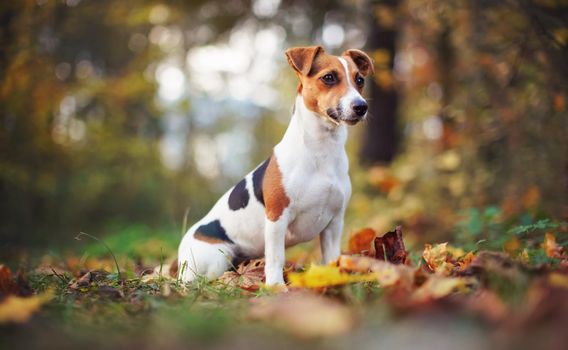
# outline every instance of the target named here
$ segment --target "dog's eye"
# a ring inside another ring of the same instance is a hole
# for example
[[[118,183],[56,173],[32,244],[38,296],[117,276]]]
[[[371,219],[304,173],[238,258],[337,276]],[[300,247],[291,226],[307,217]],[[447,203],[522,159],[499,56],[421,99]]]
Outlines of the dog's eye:
[[[359,75],[357,75],[355,79],[355,82],[358,87],[363,87],[365,82],[364,78]]]
[[[333,85],[336,81],[335,77],[333,74],[329,73],[321,77],[321,80],[327,85]]]

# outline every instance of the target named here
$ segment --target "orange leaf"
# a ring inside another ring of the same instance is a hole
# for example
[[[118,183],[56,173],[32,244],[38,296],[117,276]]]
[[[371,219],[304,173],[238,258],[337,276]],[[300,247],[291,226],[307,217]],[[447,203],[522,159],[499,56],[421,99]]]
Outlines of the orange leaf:
[[[371,243],[375,237],[376,233],[373,229],[369,228],[365,228],[352,235],[349,240],[349,247],[348,249],[350,254],[368,254],[371,249]]]
[[[565,254],[564,250],[565,249],[557,244],[555,236],[551,233],[546,233],[545,236],[543,244],[543,248],[545,252],[548,257],[560,259],[564,259],[568,258],[568,255]]]

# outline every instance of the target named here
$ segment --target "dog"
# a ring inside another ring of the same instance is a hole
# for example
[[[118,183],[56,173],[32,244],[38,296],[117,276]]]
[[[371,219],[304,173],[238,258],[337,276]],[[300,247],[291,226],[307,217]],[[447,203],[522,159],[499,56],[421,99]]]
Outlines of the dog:
[[[295,103],[290,123],[281,141],[273,149],[272,155],[221,197],[208,214],[189,229],[181,241],[178,252],[178,278],[184,282],[193,281],[199,274],[211,279],[217,278],[230,268],[233,259],[265,256],[265,276],[267,285],[284,284],[283,273],[286,248],[302,242],[310,241],[319,234],[323,263],[327,264],[339,257],[345,210],[351,195],[351,188],[345,144],[347,136],[347,125],[354,125],[366,118],[368,106],[362,95],[366,77],[374,72],[372,60],[364,52],[354,49],[344,51],[340,56],[330,55],[320,46],[290,48],[285,53],[288,62],[299,78]]]

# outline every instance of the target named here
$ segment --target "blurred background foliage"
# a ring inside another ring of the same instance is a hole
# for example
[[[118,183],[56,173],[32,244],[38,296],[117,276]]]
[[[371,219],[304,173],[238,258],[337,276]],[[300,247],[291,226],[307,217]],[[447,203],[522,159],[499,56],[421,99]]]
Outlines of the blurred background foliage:
[[[367,123],[352,128],[348,146],[354,189],[347,217],[346,233],[367,225],[386,233],[396,222],[406,225],[405,236],[415,241],[450,238],[476,240],[495,235],[492,224],[528,225],[545,216],[560,220],[568,218],[568,121],[566,109],[568,71],[568,2],[560,0],[519,0],[497,1],[461,0],[339,0],[335,1],[255,0],[163,1],[23,0],[0,3],[0,252],[8,256],[22,247],[53,245],[67,242],[80,231],[101,235],[124,231],[124,242],[140,238],[162,237],[177,244],[185,217],[188,224],[202,216],[225,190],[267,156],[284,131],[290,115],[296,81],[282,54],[290,46],[320,44],[336,54],[347,48],[362,48],[374,58],[377,72],[368,87],[372,112]]]

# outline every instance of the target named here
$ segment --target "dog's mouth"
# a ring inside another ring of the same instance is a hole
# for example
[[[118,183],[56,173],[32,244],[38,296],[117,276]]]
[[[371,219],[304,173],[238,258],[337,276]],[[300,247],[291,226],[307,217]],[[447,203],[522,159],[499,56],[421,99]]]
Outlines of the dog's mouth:
[[[342,119],[341,121],[351,126],[355,125],[361,121],[362,119],[363,118],[350,118]]]
[[[332,123],[336,125],[340,125],[341,121],[340,117],[341,113],[341,111],[338,107],[338,109],[329,108],[326,110],[326,114],[328,118]]]
[[[365,118],[363,117],[353,116],[343,117],[342,114],[342,110],[339,106],[338,108],[329,108],[326,110],[326,114],[329,120],[333,123],[337,125],[339,125],[342,123],[352,126],[355,125]]]

